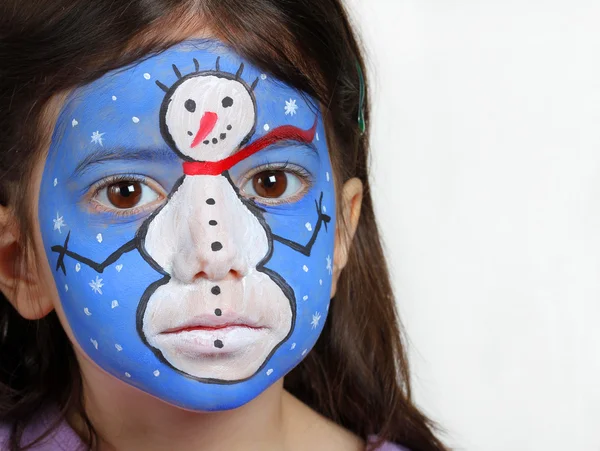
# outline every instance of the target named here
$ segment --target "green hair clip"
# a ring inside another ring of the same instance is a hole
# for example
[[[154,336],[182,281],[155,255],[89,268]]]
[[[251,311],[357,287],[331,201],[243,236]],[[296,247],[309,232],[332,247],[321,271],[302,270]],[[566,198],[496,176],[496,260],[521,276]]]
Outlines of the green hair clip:
[[[360,64],[357,60],[356,64],[358,72],[360,86],[359,101],[358,122],[361,135],[365,133],[366,127],[365,119],[364,114],[365,90],[365,82],[363,72]]]

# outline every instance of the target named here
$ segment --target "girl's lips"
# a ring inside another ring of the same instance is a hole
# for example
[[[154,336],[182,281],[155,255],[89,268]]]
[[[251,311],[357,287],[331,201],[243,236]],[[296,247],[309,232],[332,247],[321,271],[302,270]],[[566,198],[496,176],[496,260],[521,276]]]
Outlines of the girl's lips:
[[[175,334],[183,332],[198,331],[221,331],[226,329],[237,328],[246,328],[256,330],[260,330],[264,328],[260,327],[256,327],[245,324],[234,323],[232,324],[225,324],[218,326],[211,326],[201,325],[182,327],[168,330],[161,333],[162,335],[169,334]]]
[[[261,325],[247,318],[243,318],[238,315],[224,313],[220,316],[212,315],[201,315],[184,322],[168,328],[160,333],[160,335],[175,334],[183,332],[198,331],[222,331],[226,329],[239,328],[244,328],[257,330],[264,329]]]
[[[270,331],[266,328],[253,328],[236,325],[231,325],[226,327],[209,329],[200,327],[175,330],[169,333],[163,333],[150,339],[150,343],[159,349],[165,354],[179,358],[190,359],[197,364],[199,359],[209,356],[213,358],[235,358],[241,352],[250,352],[270,337]]]

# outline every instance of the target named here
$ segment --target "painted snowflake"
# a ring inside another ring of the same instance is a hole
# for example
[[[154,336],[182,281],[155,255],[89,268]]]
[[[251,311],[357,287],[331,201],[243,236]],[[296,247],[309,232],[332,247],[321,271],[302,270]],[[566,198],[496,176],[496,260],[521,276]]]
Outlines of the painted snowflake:
[[[316,329],[318,326],[321,318],[321,314],[319,312],[315,312],[317,313],[313,314],[312,319],[311,326],[312,324],[312,329]]]
[[[103,294],[101,288],[105,285],[101,282],[104,280],[96,276],[95,280],[91,281],[89,285],[96,294]]]
[[[326,268],[330,275],[332,274],[332,260],[330,256],[328,255],[326,258],[327,264]]]
[[[103,146],[103,138],[102,138],[105,133],[101,133],[98,131],[95,132],[94,131],[91,137],[91,143],[98,144],[102,146]]]
[[[58,230],[60,234],[61,233],[62,233],[61,227],[66,227],[66,222],[65,224],[63,216],[59,216],[59,215],[58,211],[55,219],[53,219],[54,226],[54,230]]]
[[[288,101],[286,101],[285,112],[286,115],[290,115],[292,116],[296,114],[298,109],[298,106],[295,99],[291,99]]]

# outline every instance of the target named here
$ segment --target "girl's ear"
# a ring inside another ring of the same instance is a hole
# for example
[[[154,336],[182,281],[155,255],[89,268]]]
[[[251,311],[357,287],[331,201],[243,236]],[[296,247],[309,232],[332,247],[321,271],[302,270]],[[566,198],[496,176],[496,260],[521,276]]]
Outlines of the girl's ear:
[[[363,185],[359,178],[352,178],[343,185],[340,198],[341,204],[338,210],[341,214],[337,221],[336,227],[332,285],[330,297],[332,297],[336,294],[338,280],[342,270],[346,266],[348,259],[348,254],[356,231],[360,216],[363,196]]]
[[[35,266],[33,261],[27,261],[26,255],[34,255],[33,242],[29,243],[26,249],[20,241],[19,224],[14,214],[9,207],[0,205],[0,290],[17,311],[26,319],[31,320],[41,319],[53,310],[52,300],[47,290],[43,290],[42,286],[44,279]]]

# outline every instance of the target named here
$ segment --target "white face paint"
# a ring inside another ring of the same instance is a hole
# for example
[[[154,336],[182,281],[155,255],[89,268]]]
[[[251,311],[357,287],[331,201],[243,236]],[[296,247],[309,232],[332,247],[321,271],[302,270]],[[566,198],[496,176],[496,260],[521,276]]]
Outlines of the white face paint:
[[[188,77],[179,84],[173,87],[173,92],[166,100],[166,110],[164,126],[168,135],[172,138],[175,148],[184,156],[194,161],[218,161],[232,154],[253,130],[256,116],[255,105],[250,91],[244,82],[221,75],[217,76],[210,73],[201,73],[196,76]]]
[[[185,178],[169,200],[148,225],[143,245],[149,256],[171,276],[169,282],[151,294],[143,315],[143,331],[149,344],[160,351],[166,360],[176,368],[198,378],[231,381],[244,379],[254,374],[274,349],[291,331],[293,314],[289,300],[275,280],[259,270],[261,262],[271,251],[267,233],[267,225],[260,220],[256,210],[237,195],[233,184],[224,176],[196,176]]]

